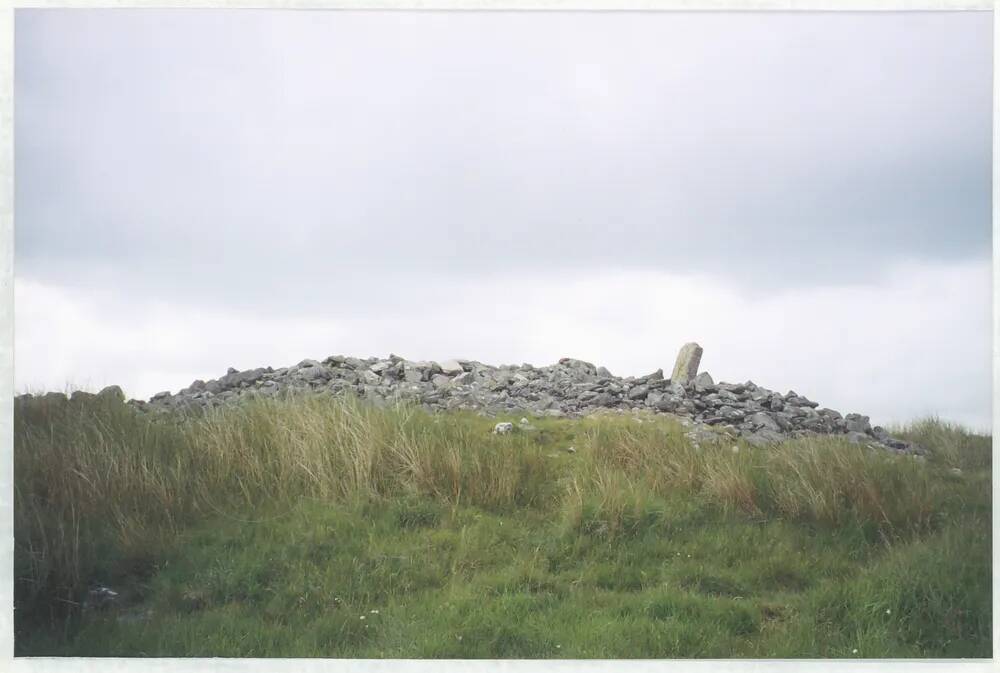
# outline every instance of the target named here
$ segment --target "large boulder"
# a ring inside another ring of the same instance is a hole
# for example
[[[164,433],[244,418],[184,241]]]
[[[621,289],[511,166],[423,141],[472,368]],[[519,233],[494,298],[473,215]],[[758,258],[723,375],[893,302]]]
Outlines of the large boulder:
[[[671,378],[672,382],[684,385],[694,380],[697,375],[703,350],[697,343],[692,342],[684,345],[680,350],[677,357]]]

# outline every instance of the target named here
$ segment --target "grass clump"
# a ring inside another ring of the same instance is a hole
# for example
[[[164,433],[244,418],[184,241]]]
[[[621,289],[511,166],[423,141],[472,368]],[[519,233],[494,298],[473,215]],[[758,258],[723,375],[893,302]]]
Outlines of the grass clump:
[[[639,527],[656,525],[656,499],[680,493],[727,512],[739,512],[754,520],[773,517],[832,526],[858,525],[879,536],[904,535],[930,528],[945,511],[954,489],[944,488],[933,472],[912,457],[874,451],[837,437],[814,437],[792,440],[764,449],[755,449],[740,442],[721,440],[700,447],[686,440],[681,425],[667,420],[642,422],[604,418],[593,422],[583,435],[582,455],[587,464],[570,487],[566,516],[572,528],[604,534],[627,534]],[[966,448],[952,449],[965,456]],[[978,447],[969,449],[977,457]]]
[[[946,422],[936,418],[925,418],[906,426],[892,429],[894,433],[929,450],[929,459],[936,465],[963,470],[987,470],[991,468],[992,444],[989,436],[974,433],[956,424]]]

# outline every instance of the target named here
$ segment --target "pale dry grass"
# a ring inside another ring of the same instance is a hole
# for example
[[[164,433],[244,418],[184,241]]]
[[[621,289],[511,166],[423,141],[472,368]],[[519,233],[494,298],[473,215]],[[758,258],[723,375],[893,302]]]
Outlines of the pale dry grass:
[[[941,496],[928,468],[917,460],[857,446],[832,436],[793,440],[774,447],[752,448],[741,442],[723,441],[696,446],[684,438],[684,428],[668,420],[640,423],[610,419],[593,420],[580,450],[587,466],[573,484],[567,503],[571,520],[576,520],[587,499],[603,511],[604,521],[622,516],[625,511],[619,491],[624,487],[633,491],[639,489],[659,498],[682,494],[730,511],[738,511],[757,517],[766,515],[840,525],[852,520],[873,525],[884,531],[922,528],[930,525]]]

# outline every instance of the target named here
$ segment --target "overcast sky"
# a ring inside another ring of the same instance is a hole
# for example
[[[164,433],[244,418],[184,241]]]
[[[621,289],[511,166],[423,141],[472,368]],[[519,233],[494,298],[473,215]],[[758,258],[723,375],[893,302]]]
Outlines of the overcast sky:
[[[988,429],[991,415],[991,15],[987,13],[457,13],[193,10],[17,10],[15,31],[16,385],[20,390],[121,384],[129,396],[143,398],[236,368],[291,365],[306,357],[399,354],[415,360],[463,356],[491,363],[550,364],[563,355],[589,360],[623,376],[671,368],[678,347],[693,339],[706,348],[702,366],[717,378],[795,390],[825,405],[888,424],[930,414]]]

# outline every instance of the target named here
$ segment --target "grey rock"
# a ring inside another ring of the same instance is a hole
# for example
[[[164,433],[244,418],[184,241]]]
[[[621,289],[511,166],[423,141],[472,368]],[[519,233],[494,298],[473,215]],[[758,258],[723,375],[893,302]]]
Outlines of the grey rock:
[[[628,393],[627,397],[632,400],[644,400],[649,393],[649,385],[639,385],[630,389]]]
[[[437,364],[443,374],[450,375],[455,375],[463,373],[464,371],[463,365],[457,360],[452,359],[439,362]]]
[[[431,377],[431,383],[437,387],[444,387],[453,384],[453,379],[447,375],[442,373],[443,374],[436,374]]]
[[[667,386],[666,390],[673,395],[682,397],[686,395],[686,390],[683,384],[676,382],[671,381],[671,383]]]
[[[694,379],[697,375],[700,362],[703,353],[703,349],[696,343],[691,342],[684,345],[680,350],[676,359],[675,364],[671,378],[671,382],[686,384]]]
[[[696,391],[701,392],[709,391],[715,389],[715,384],[711,376],[707,372],[703,372],[694,377],[694,387]]]
[[[762,429],[766,429],[778,432],[782,429],[778,422],[770,415],[764,412],[759,412],[751,415],[748,420],[756,430]]]
[[[758,447],[764,447],[774,445],[779,443],[785,439],[783,435],[772,429],[766,428],[744,435],[744,439],[753,446]]]
[[[672,411],[678,408],[678,403],[677,398],[667,395],[658,395],[658,399],[651,406],[660,411]],[[649,398],[647,398],[647,406],[649,402]]]
[[[778,425],[781,431],[785,432],[789,431],[793,428],[792,417],[788,414],[781,412],[771,412],[769,415]]]
[[[296,375],[306,381],[314,381],[326,379],[326,372],[323,367],[316,364],[304,367],[300,367]]]
[[[465,385],[473,383],[475,380],[475,374],[472,372],[465,372],[456,376],[452,379],[453,383],[457,385]]]
[[[909,443],[901,440],[895,439],[890,437],[882,442],[882,443],[890,448],[895,449],[901,451],[905,451],[910,448]]]
[[[855,444],[867,444],[871,442],[871,438],[866,434],[862,432],[852,431],[848,431],[846,434],[846,438],[850,443]]]
[[[558,363],[560,365],[572,371],[591,376],[597,376],[597,368],[591,363],[572,358],[561,358]]]
[[[828,424],[825,420],[820,417],[808,417],[800,423],[800,427],[804,429],[819,433],[828,433],[831,429],[831,424]]]
[[[855,413],[849,413],[844,418],[848,432],[854,432],[867,433],[872,430],[868,417]]]

